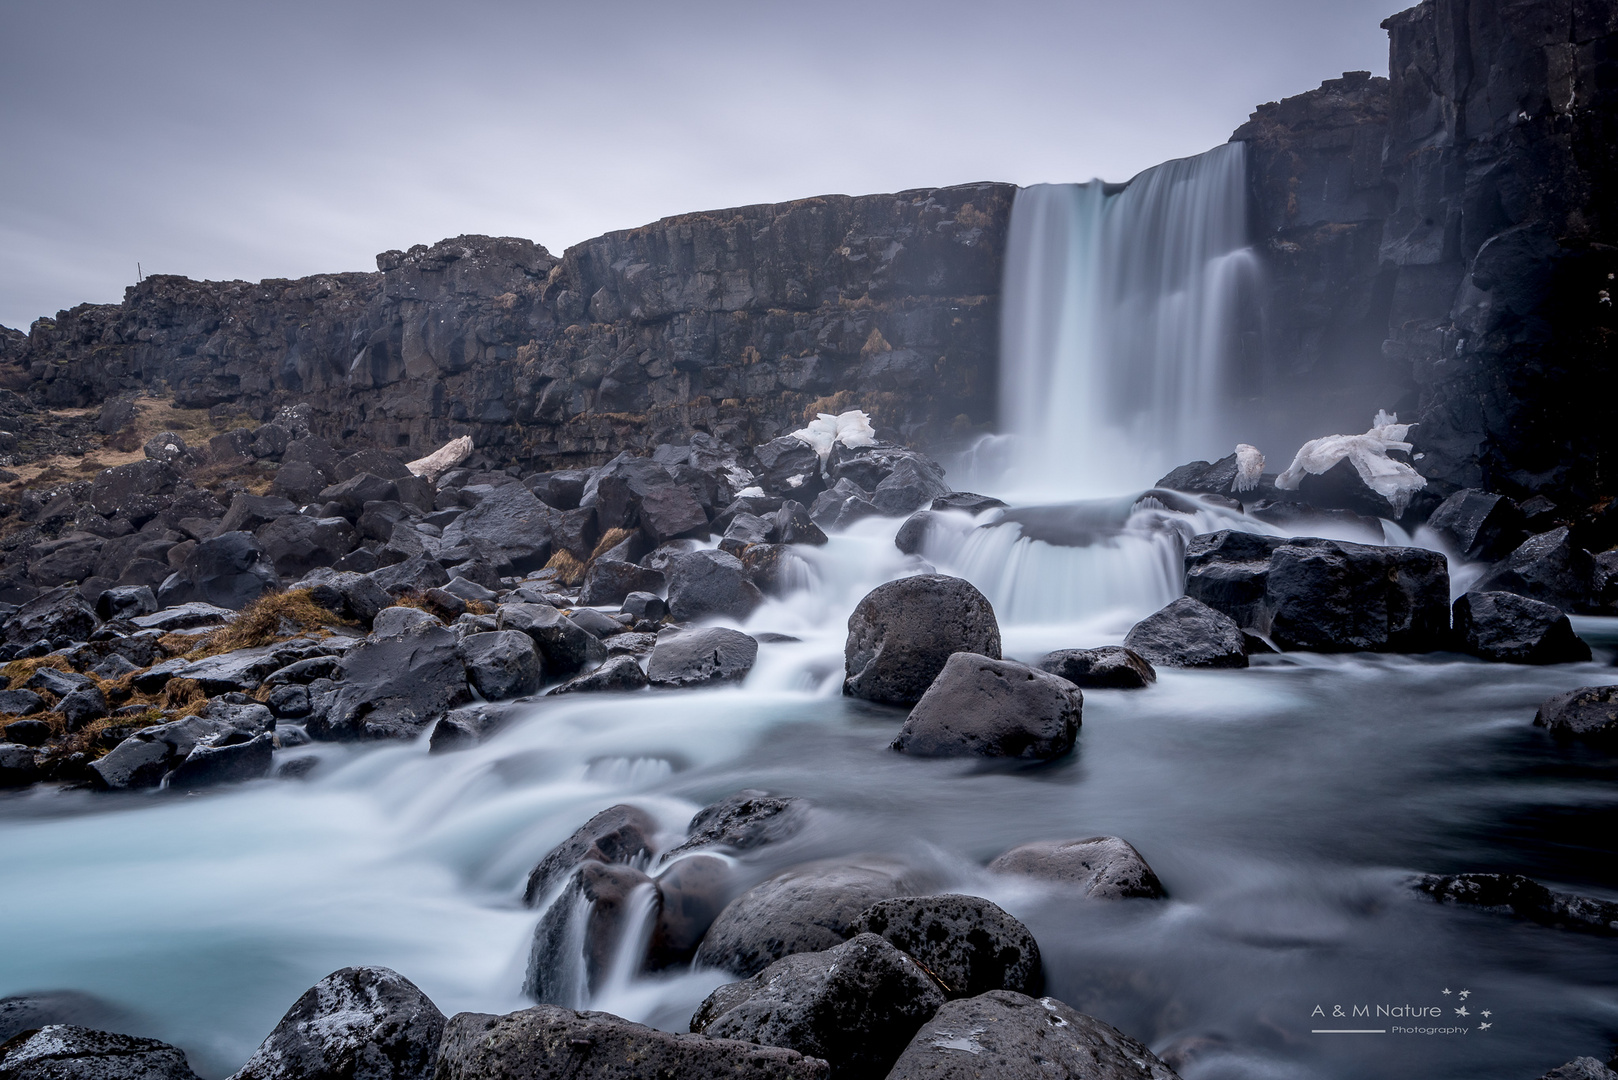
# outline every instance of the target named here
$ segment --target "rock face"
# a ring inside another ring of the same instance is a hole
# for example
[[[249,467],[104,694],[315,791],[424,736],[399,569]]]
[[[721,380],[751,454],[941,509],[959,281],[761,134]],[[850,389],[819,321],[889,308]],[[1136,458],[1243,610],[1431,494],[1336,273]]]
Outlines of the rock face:
[[[919,1030],[888,1075],[893,1080],[979,1080],[990,1076],[1002,1080],[1041,1080],[1054,1075],[1099,1080],[1178,1080],[1177,1075],[1145,1046],[1101,1021],[1079,1013],[1053,998],[1036,999],[1008,991],[994,991],[981,996],[948,1002]]]
[[[301,996],[232,1080],[299,1080],[316,1076],[342,1080],[426,1080],[431,1074],[434,1055],[445,1026],[445,1017],[412,982],[390,969],[379,967],[349,967],[330,974]]]
[[[878,935],[864,932],[830,950],[786,956],[747,981],[719,987],[702,1004],[690,1023],[693,1032],[792,1049],[827,1061],[838,1077],[881,1080],[919,1027],[946,1001],[942,989],[915,961]]]
[[[845,648],[844,694],[883,703],[910,705],[918,702],[954,652],[970,652],[998,660],[1002,654],[998,624],[988,600],[966,580],[929,573],[880,585],[863,599],[849,618],[849,633]]]
[[[1554,735],[1579,738],[1606,743],[1618,742],[1618,685],[1584,687],[1550,698],[1540,706],[1534,718],[1534,724],[1548,729]]]
[[[433,1074],[434,1080],[626,1080],[630,1077],[677,1080],[828,1080],[829,1071],[825,1061],[804,1057],[795,1051],[697,1035],[666,1033],[604,1013],[580,1012],[553,1006],[539,1006],[503,1016],[472,1013],[457,1014],[447,1023]]]
[[[4,1056],[0,1058],[0,1076],[8,1080],[77,1080],[84,1077],[99,1080],[197,1080],[181,1050],[158,1041],[64,1025],[47,1025],[23,1040],[6,1043]]]
[[[998,660],[968,652],[951,654],[941,672],[913,709],[891,747],[900,752],[923,757],[971,756],[1004,757],[1050,760],[1072,751],[1082,716],[1083,693],[1067,680],[1012,661]]]
[[[1447,566],[1443,556],[1423,549],[1376,547],[1316,538],[1291,539],[1228,531],[1199,535],[1188,545],[1185,559],[1187,595],[1230,616],[1240,628],[1270,635],[1282,648],[1325,652],[1358,651],[1425,652],[1445,647],[1449,638],[1449,590]]]
[[[1116,837],[1092,837],[1078,840],[1031,842],[1011,849],[989,863],[989,871],[1025,876],[1052,883],[1078,887],[1088,897],[1100,899],[1159,898],[1165,895],[1162,883],[1132,844]]]
[[[855,932],[876,934],[921,963],[952,998],[973,996],[1000,989],[1038,995],[1043,985],[1040,952],[1036,940],[1024,925],[988,900],[973,896],[938,895],[889,899],[867,909],[853,922]]]
[[[1181,597],[1134,626],[1125,638],[1125,646],[1157,666],[1235,668],[1247,667],[1248,663],[1242,632],[1236,622],[1228,616],[1191,597]]]
[[[1510,593],[1471,591],[1457,599],[1454,605],[1453,628],[1455,641],[1462,650],[1488,661],[1539,664],[1589,661],[1592,655],[1589,646],[1574,633],[1568,617],[1552,605]]]

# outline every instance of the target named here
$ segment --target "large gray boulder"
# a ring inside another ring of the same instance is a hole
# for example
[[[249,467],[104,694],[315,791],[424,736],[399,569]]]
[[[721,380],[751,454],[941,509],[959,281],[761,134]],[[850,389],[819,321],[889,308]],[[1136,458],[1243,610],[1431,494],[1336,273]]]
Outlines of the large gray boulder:
[[[855,861],[832,860],[801,865],[773,876],[729,903],[717,918],[696,953],[695,966],[720,968],[742,977],[750,977],[782,957],[801,952],[818,952],[834,947],[848,937],[855,918],[877,901],[917,892],[906,868],[883,859]]]
[[[1124,646],[1103,646],[1093,649],[1073,649],[1059,650],[1045,655],[1035,665],[1038,669],[1060,677],[1083,689],[1141,689],[1156,681],[1156,672],[1145,658]]]
[[[913,709],[891,747],[899,752],[926,757],[973,756],[1050,760],[1072,751],[1082,716],[1083,693],[1069,681],[1013,661],[997,660],[966,651],[952,654],[940,673]]]
[[[1017,875],[1079,889],[1088,897],[1098,899],[1159,898],[1165,895],[1161,882],[1137,850],[1128,842],[1116,837],[1101,836],[1072,840],[1030,842],[1014,847],[993,860],[988,867],[991,872]]]
[[[1536,726],[1545,727],[1554,735],[1607,743],[1618,741],[1618,685],[1582,687],[1550,698],[1539,707],[1533,721]]]
[[[578,672],[590,664],[604,660],[607,654],[600,640],[547,603],[522,603],[501,604],[496,612],[496,629],[522,632],[533,640],[540,654],[547,675],[567,677]]]
[[[666,580],[663,573],[630,562],[602,557],[591,562],[586,571],[579,595],[579,603],[588,606],[603,606],[623,603],[631,593],[640,592],[660,594],[666,589]]]
[[[468,680],[484,699],[494,701],[523,696],[537,691],[543,680],[543,665],[535,644],[527,634],[512,630],[499,630],[491,632],[470,634],[461,640],[460,648]]]
[[[126,790],[155,787],[195,755],[199,760],[181,786],[197,786],[263,775],[269,764],[268,747],[275,720],[264,706],[235,710],[220,702],[203,713],[136,731],[89,767],[91,783],[102,790]],[[215,752],[250,744],[252,748],[221,755]]]
[[[625,654],[610,655],[597,669],[578,675],[548,692],[550,696],[584,692],[626,692],[640,689],[648,686],[648,679],[635,656]]]
[[[1566,614],[1553,604],[1508,592],[1473,590],[1463,595],[1454,602],[1453,629],[1455,642],[1463,651],[1492,662],[1547,664],[1588,661],[1593,657],[1589,645],[1576,635]]]
[[[930,574],[905,578],[880,586],[864,597],[849,618],[846,644],[844,694],[887,704],[912,705],[919,701],[954,652],[968,652],[999,660],[1001,653],[1000,631],[990,603],[974,586],[960,578]]]
[[[746,634],[723,626],[682,630],[666,629],[659,632],[647,666],[647,678],[653,686],[682,688],[738,682],[746,677],[757,657],[758,641]]]
[[[29,645],[43,641],[56,647],[87,640],[98,622],[92,606],[72,588],[62,587],[45,591],[23,604],[0,624],[0,632],[7,643]]]
[[[807,819],[809,804],[805,799],[777,797],[755,789],[744,790],[705,807],[694,816],[688,825],[686,841],[664,853],[665,859],[682,852],[704,848],[716,848],[737,852],[750,850],[789,838],[801,831]]]
[[[434,620],[416,623],[395,634],[372,637],[349,650],[342,659],[342,679],[325,710],[309,718],[306,728],[317,739],[352,741],[415,737],[452,709],[472,700],[455,634]]]
[[[233,531],[200,541],[191,551],[178,570],[163,582],[158,591],[158,601],[164,607],[198,601],[233,610],[240,610],[266,592],[279,588],[280,582],[271,560],[253,535],[247,532]]]
[[[434,1056],[447,1020],[430,999],[408,979],[385,967],[346,967],[327,976],[300,997],[232,1080],[424,1080],[431,1075]]]
[[[1513,501],[1502,496],[1477,489],[1468,488],[1459,491],[1449,497],[1433,511],[1427,522],[1429,527],[1445,535],[1456,544],[1463,558],[1470,561],[1494,561],[1512,550],[1520,543],[1524,522],[1523,513]]]
[[[929,896],[896,898],[879,902],[857,916],[851,928],[858,933],[874,933],[923,964],[951,998],[971,997],[997,988],[1038,995],[1043,987],[1041,956],[1037,942],[1026,926],[995,904],[976,896],[946,894]]]
[[[458,1013],[447,1023],[433,1074],[434,1080],[731,1080],[828,1080],[830,1070],[823,1060],[806,1058],[795,1051],[697,1035],[664,1032],[607,1014],[543,1005],[502,1016],[473,1013]]]
[[[1125,637],[1124,645],[1154,665],[1176,667],[1242,668],[1249,666],[1241,629],[1231,617],[1191,597],[1181,597],[1135,625]]]
[[[826,951],[786,956],[747,981],[720,986],[701,1005],[690,1023],[693,1032],[792,1049],[828,1061],[837,1077],[853,1080],[881,1080],[916,1031],[947,1000],[942,989],[916,961],[879,936],[865,932]]]
[[[1527,539],[1475,584],[1478,591],[1503,591],[1525,596],[1551,604],[1566,612],[1575,612],[1593,609],[1592,598],[1595,568],[1591,555],[1575,542],[1568,527],[1564,526]]]
[[[50,1024],[28,1036],[6,1043],[0,1062],[0,1080],[198,1080],[180,1049],[158,1041],[68,1025]]]
[[[358,546],[359,540],[352,525],[343,517],[314,518],[301,514],[291,513],[276,518],[259,528],[255,535],[278,575],[284,578],[298,578],[317,568],[329,567]]]
[[[542,568],[552,555],[552,531],[560,521],[560,513],[542,502],[524,485],[509,483],[486,490],[477,504],[444,527],[441,546],[448,549],[463,545],[471,546],[481,542],[498,549],[518,573],[526,573]]]
[[[734,556],[722,551],[705,549],[677,554],[669,559],[664,572],[668,583],[668,604],[671,615],[676,619],[685,622],[711,617],[745,619],[762,601],[762,593],[749,579],[743,564]]]
[[[1037,999],[1009,991],[993,991],[976,997],[948,1002],[917,1032],[888,1075],[889,1080],[1047,1080],[1055,1076],[1089,1080],[1179,1080],[1175,1073],[1144,1045],[1103,1022],[1080,1013],[1052,998]]]

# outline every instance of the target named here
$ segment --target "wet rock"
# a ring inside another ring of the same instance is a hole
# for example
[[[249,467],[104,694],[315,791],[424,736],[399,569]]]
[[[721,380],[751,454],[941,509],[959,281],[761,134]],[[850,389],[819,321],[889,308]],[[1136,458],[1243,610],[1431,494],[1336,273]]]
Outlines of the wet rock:
[[[678,859],[667,865],[656,879],[660,903],[647,957],[647,969],[657,970],[688,963],[713,922],[734,895],[735,872],[728,861],[711,855],[697,854]]]
[[[139,527],[168,506],[167,496],[173,492],[179,480],[178,474],[167,464],[147,459],[103,470],[92,483],[88,501],[97,513],[105,517],[120,516]]]
[[[922,550],[929,530],[939,516],[931,510],[922,510],[914,513],[905,521],[896,534],[894,542],[896,547],[901,553],[909,555],[917,554]]]
[[[469,635],[461,640],[461,654],[466,667],[468,680],[483,698],[491,702],[535,693],[543,681],[543,668],[539,654],[531,638],[521,632],[507,630]]]
[[[919,455],[914,455],[896,463],[890,473],[873,490],[871,502],[884,516],[902,516],[929,505],[936,498],[950,492],[949,485],[943,481],[943,471],[934,463]]]
[[[685,537],[699,538],[708,535],[708,517],[701,504],[688,488],[671,480],[669,483],[652,487],[641,496],[639,511],[639,524],[641,529],[654,544],[661,544],[673,539]]]
[[[871,500],[871,493],[850,480],[844,478],[838,480],[829,488],[818,495],[810,507],[810,518],[823,529],[838,531],[868,517],[878,516],[882,513]]]
[[[287,719],[296,720],[306,718],[313,710],[313,705],[308,687],[303,685],[290,684],[276,687],[265,700],[265,704],[278,719]]]
[[[348,967],[331,973],[302,995],[232,1080],[427,1080],[446,1021],[442,1013],[411,981],[385,967]]]
[[[311,736],[320,739],[348,741],[415,737],[450,710],[470,700],[465,669],[458,652],[455,634],[435,621],[431,625],[417,624],[396,635],[373,637],[351,649],[343,658],[343,678],[325,711],[311,716],[307,726]]]
[[[751,669],[756,659],[758,644],[754,638],[739,631],[720,627],[710,627],[688,630],[665,629],[659,632],[647,666],[647,678],[653,685],[667,687],[690,687],[741,681]]]
[[[303,649],[311,644],[308,639],[294,639],[295,643],[289,641],[224,653],[186,664],[172,671],[172,677],[196,680],[209,696],[234,691],[252,691],[274,672],[304,657]]]
[[[627,1080],[631,1077],[688,1080],[828,1080],[827,1063],[783,1049],[697,1035],[662,1032],[605,1013],[576,1011],[543,1005],[503,1016],[473,1013],[459,1013],[448,1022],[437,1059],[433,1080]]]
[[[948,1002],[918,1031],[887,1076],[891,1080],[1046,1080],[1051,1076],[1082,1077],[1086,1080],[1178,1080],[1174,1072],[1144,1045],[1103,1022],[1080,1013],[1052,998],[1037,999],[1010,991],[993,991],[979,996]]]
[[[79,690],[94,687],[94,682],[87,676],[76,672],[64,671],[48,667],[41,667],[31,673],[24,684],[25,689],[44,691],[62,698]]]
[[[109,1031],[129,1023],[131,1017],[122,1009],[93,995],[76,991],[45,991],[0,998],[0,1044],[4,1044],[20,1033],[50,1025],[69,1025],[101,1031]]]
[[[530,999],[550,1005],[578,999],[581,990],[596,993],[621,948],[629,946],[628,934],[639,925],[643,903],[652,905],[654,919],[660,897],[652,880],[642,870],[626,865],[589,861],[577,867],[568,878],[559,896],[547,907],[535,929],[523,990]],[[575,967],[582,943],[584,970],[580,974]]]
[[[364,574],[321,567],[309,572],[296,582],[293,588],[308,589],[312,602],[340,617],[369,627],[378,613],[392,604],[392,598],[376,581]]]
[[[96,602],[96,615],[103,620],[125,619],[148,615],[158,610],[157,599],[149,586],[120,586],[103,591]]]
[[[934,499],[929,508],[934,511],[949,510],[959,510],[976,515],[992,509],[1007,507],[1005,502],[999,499],[966,492],[949,492]]]
[[[919,962],[951,998],[972,996],[1001,989],[1036,995],[1043,989],[1041,958],[1036,940],[1022,923],[988,900],[979,897],[947,894],[921,897],[904,897],[881,901],[862,913],[853,923],[855,933],[874,933]]]
[[[758,479],[761,487],[767,491],[801,500],[813,497],[820,488],[821,463],[818,454],[811,446],[791,435],[785,435],[772,440],[754,449],[754,456],[760,467]]]
[[[329,567],[358,546],[355,528],[343,517],[312,518],[301,514],[289,514],[277,518],[257,530],[256,537],[279,576],[291,579],[299,578],[320,567]]]
[[[1608,936],[1618,935],[1618,903],[1550,890],[1538,882],[1518,874],[1471,873],[1454,875],[1421,875],[1411,880],[1411,886],[1441,903],[1454,904],[1505,913],[1552,928]]]
[[[0,1077],[4,1080],[197,1080],[181,1049],[158,1041],[68,1025],[50,1024],[23,1039],[5,1043],[0,1061]]]
[[[384,478],[368,473],[360,473],[344,478],[339,482],[321,490],[313,501],[324,505],[328,512],[335,512],[351,520],[358,520],[366,503],[381,502],[399,499],[399,490],[396,484]]]
[[[1456,600],[1454,606],[1454,640],[1463,651],[1492,662],[1547,664],[1589,661],[1592,655],[1589,646],[1574,633],[1569,618],[1553,605],[1507,592],[1471,591]]]
[[[105,756],[89,765],[91,783],[102,790],[126,790],[154,787],[196,755],[195,778],[204,782],[218,782],[222,779],[246,778],[261,758],[267,768],[269,755],[264,742],[250,750],[216,756],[216,751],[242,746],[264,735],[267,739],[275,721],[267,708],[261,705],[234,707],[224,702],[215,702],[203,713],[136,731]]]
[[[43,746],[50,736],[50,726],[46,721],[34,719],[19,719],[6,724],[4,728],[5,741],[31,747]],[[42,700],[30,691],[0,691],[0,713],[12,715],[25,715],[42,711],[44,706]]]
[[[541,655],[545,674],[566,677],[604,659],[606,652],[600,641],[547,603],[509,603],[500,605],[496,613],[497,629],[518,631],[527,634],[535,643]]]
[[[1052,760],[1072,751],[1082,716],[1082,691],[1067,680],[1013,661],[998,660],[968,652],[958,652],[950,656],[941,672],[913,709],[891,747],[900,752],[923,757],[975,756]]]
[[[1031,842],[1014,847],[993,860],[988,867],[991,872],[1020,875],[1080,889],[1086,896],[1097,899],[1160,898],[1166,895],[1160,881],[1138,851],[1121,838],[1104,836],[1072,840]]]
[[[380,588],[390,596],[419,595],[448,583],[448,575],[437,561],[424,555],[417,555],[400,562],[371,571],[367,576]]]
[[[1561,527],[1528,539],[1515,549],[1504,562],[1491,569],[1473,587],[1478,591],[1510,592],[1551,604],[1566,612],[1577,612],[1589,609],[1595,570],[1591,556],[1575,543],[1568,527]]]
[[[164,634],[207,627],[223,625],[231,621],[237,613],[231,609],[200,601],[194,601],[165,607],[151,615],[136,617],[129,621],[140,630],[154,630]]]
[[[1597,1059],[1587,1056],[1574,1059],[1542,1075],[1538,1080],[1618,1080],[1618,1074]]]
[[[288,499],[270,496],[258,496],[243,493],[234,495],[228,509],[219,523],[219,533],[237,531],[254,532],[276,519],[298,513],[298,506]]]
[[[56,710],[63,718],[68,732],[77,731],[93,721],[108,716],[110,711],[106,698],[100,689],[94,686],[85,686],[71,692],[58,703]]]
[[[624,692],[640,689],[648,685],[648,680],[638,661],[631,655],[620,654],[611,656],[593,671],[579,675],[551,690],[550,695],[584,692]]]
[[[685,622],[716,616],[743,620],[763,601],[760,591],[748,578],[741,561],[722,551],[700,550],[677,554],[669,559],[665,573],[668,581],[668,606],[673,618]]]
[[[1135,625],[1126,636],[1124,645],[1155,666],[1238,668],[1249,666],[1241,629],[1229,616],[1188,596],[1178,599]]]
[[[530,874],[524,892],[524,902],[532,906],[544,899],[559,882],[576,867],[587,861],[630,864],[650,858],[651,840],[658,830],[655,821],[641,809],[620,803],[595,815],[543,858]]]
[[[39,766],[33,747],[11,742],[0,742],[0,789],[26,787],[45,777]]]
[[[233,610],[240,610],[264,593],[279,588],[279,579],[267,555],[252,534],[237,531],[224,533],[199,542],[175,573],[165,580],[158,591],[158,601],[164,607],[198,601]]]
[[[174,790],[191,790],[260,778],[269,774],[276,738],[268,731],[239,742],[233,740],[241,737],[233,734],[211,744],[201,742],[179,763],[167,777],[168,786]]]
[[[877,1080],[885,1075],[918,1028],[946,1001],[943,991],[918,963],[876,934],[863,933],[826,951],[786,956],[747,981],[719,987],[702,1004],[690,1023],[694,1032],[788,1048],[828,1061],[837,1077]]]
[[[805,864],[773,876],[725,906],[696,953],[695,966],[720,968],[742,977],[751,977],[785,955],[831,949],[849,937],[853,921],[875,902],[915,892],[906,869],[883,859],[862,862],[830,861]]]
[[[567,617],[583,629],[595,636],[603,639],[626,631],[627,627],[624,622],[593,608],[585,607],[571,608],[567,613]]]
[[[465,543],[480,542],[496,547],[519,574],[541,569],[550,558],[552,550],[552,532],[560,518],[559,512],[545,505],[521,484],[511,483],[490,489],[476,505],[444,527],[442,541],[446,549]]]
[[[809,802],[798,798],[779,798],[755,789],[747,789],[705,807],[694,816],[688,826],[686,840],[665,854],[665,859],[686,851],[703,848],[719,848],[737,852],[750,850],[787,839],[797,834],[806,823]]]
[[[991,605],[976,588],[962,579],[938,575],[918,575],[881,585],[863,599],[849,618],[849,633],[845,648],[845,695],[890,704],[910,705],[918,702],[954,652],[970,652],[999,660],[1001,647],[999,630]]]
[[[31,645],[45,640],[58,647],[77,641],[87,640],[96,626],[96,618],[90,605],[72,588],[56,588],[42,592],[26,602],[3,620],[4,639],[7,643]]]
[[[1535,726],[1546,727],[1555,736],[1577,738],[1604,743],[1618,742],[1618,685],[1582,687],[1550,698],[1539,707],[1533,721]]]
[[[1058,676],[1083,689],[1141,689],[1156,681],[1156,674],[1150,663],[1132,650],[1122,646],[1105,646],[1094,649],[1077,649],[1059,650],[1045,655],[1035,665],[1038,669]]]
[[[604,606],[622,602],[632,593],[660,594],[666,589],[666,580],[661,572],[642,567],[633,563],[603,557],[595,560],[588,567],[579,593],[579,604],[589,606]]]
[[[803,503],[788,499],[768,520],[769,532],[767,538],[772,542],[783,544],[825,545],[828,541],[827,536],[813,520],[808,509]]]
[[[1516,504],[1507,498],[1477,489],[1468,488],[1456,492],[1439,505],[1427,521],[1428,526],[1445,535],[1454,542],[1464,558],[1470,561],[1493,561],[1506,555],[1520,544],[1524,523],[1524,516]]]
[[[653,592],[636,591],[626,594],[621,603],[621,612],[632,616],[637,622],[646,621],[655,623],[660,622],[668,614],[666,602]]]

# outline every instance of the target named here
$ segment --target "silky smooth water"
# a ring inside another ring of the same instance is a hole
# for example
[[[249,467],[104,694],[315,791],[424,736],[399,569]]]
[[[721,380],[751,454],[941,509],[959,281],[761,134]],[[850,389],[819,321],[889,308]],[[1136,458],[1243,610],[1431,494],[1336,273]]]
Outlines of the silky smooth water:
[[[1553,742],[1529,721],[1546,695],[1612,677],[1600,664],[1539,668],[1485,665],[1456,657],[1284,656],[1247,671],[1166,672],[1145,692],[1090,691],[1076,753],[1047,766],[907,759],[886,749],[905,713],[839,696],[846,615],[876,582],[926,567],[892,548],[893,521],[871,521],[807,554],[814,587],[759,611],[746,628],[790,632],[802,640],[765,645],[746,685],[725,690],[538,700],[494,739],[467,752],[429,757],[425,744],[315,748],[322,762],[307,782],[269,780],[190,795],[111,796],[40,790],[0,800],[0,908],[6,924],[0,994],[55,988],[89,990],[133,1011],[141,1031],[181,1044],[205,1076],[234,1070],[302,990],[341,965],[386,964],[414,979],[445,1011],[516,1009],[536,913],[520,905],[522,882],[535,861],[592,813],[624,800],[649,810],[674,842],[697,807],[747,786],[808,798],[816,807],[803,834],[739,863],[748,881],[809,858],[879,854],[905,859],[931,888],[987,895],[1027,923],[1042,944],[1050,993],[1163,1049],[1189,1038],[1202,1048],[1185,1077],[1525,1077],[1603,1045],[1618,1028],[1618,941],[1569,934],[1422,900],[1400,884],[1413,871],[1511,870],[1609,898],[1618,890],[1618,768],[1608,756]],[[1165,902],[1095,903],[985,874],[982,864],[1016,842],[1100,834],[1123,835],[1146,855],[1172,894]],[[1151,581],[1139,589],[1074,595],[1067,620],[1003,592],[1007,654],[1028,660],[1051,648],[1111,642],[1161,598]],[[1449,1004],[1446,986],[1493,1012],[1493,1029],[1458,1035],[1313,1036],[1315,1005]],[[625,964],[585,1004],[679,1031],[722,974],[689,970],[642,977]],[[938,569],[986,578],[963,542],[926,553]],[[1086,560],[1086,548],[1064,548],[1043,557]],[[1585,634],[1612,635],[1606,622],[1584,620]]]

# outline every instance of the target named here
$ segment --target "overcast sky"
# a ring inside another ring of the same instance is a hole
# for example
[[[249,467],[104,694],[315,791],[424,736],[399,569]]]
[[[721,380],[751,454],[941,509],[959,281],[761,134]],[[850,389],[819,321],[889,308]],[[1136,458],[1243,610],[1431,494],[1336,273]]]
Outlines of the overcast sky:
[[[983,180],[1029,182],[1126,178],[1163,159],[1194,154],[1226,140],[1255,104],[1304,91],[1349,69],[1387,73],[1386,35],[1377,26],[1398,0],[1131,0],[973,3],[853,0],[807,3],[581,0],[571,3],[164,0],[0,0],[0,323],[16,327],[82,301],[117,302],[137,271],[248,279],[374,268],[375,253],[464,233],[529,236],[556,252],[591,236],[675,213],[832,193],[860,194]]]

